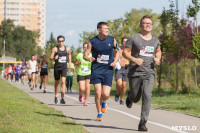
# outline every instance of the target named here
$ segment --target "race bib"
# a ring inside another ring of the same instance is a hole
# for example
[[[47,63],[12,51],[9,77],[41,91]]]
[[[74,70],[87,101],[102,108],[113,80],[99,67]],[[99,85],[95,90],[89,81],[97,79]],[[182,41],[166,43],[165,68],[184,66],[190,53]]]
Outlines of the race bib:
[[[81,72],[84,73],[88,73],[90,71],[88,67],[83,67],[82,69],[81,67]]]
[[[66,58],[67,60],[66,56],[62,56],[58,58],[58,62],[61,63],[66,63]]]
[[[153,56],[154,52],[154,47],[148,46],[142,46],[140,50],[140,51],[139,55],[144,56],[149,56],[147,57]]]
[[[47,64],[45,64],[42,68],[46,69],[47,68]]]
[[[97,60],[98,63],[108,64],[109,59],[109,55],[98,55]]]
[[[68,73],[66,74],[71,74],[73,72],[70,70],[66,72]]]

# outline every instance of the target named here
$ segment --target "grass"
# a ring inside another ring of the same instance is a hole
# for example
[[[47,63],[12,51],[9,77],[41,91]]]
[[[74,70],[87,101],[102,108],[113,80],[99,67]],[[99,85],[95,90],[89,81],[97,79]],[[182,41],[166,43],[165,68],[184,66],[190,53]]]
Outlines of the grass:
[[[195,90],[194,92],[187,94],[176,93],[176,91],[172,89],[168,89],[166,88],[162,90],[162,94],[160,94],[157,92],[157,88],[153,88],[152,97],[152,101],[151,103],[152,107],[153,107],[170,110],[184,113],[192,115],[199,116],[200,118],[200,90]],[[113,81],[112,89],[110,94],[113,99],[116,93],[115,86],[116,88],[116,83]],[[73,86],[71,87],[75,90],[78,90],[79,87],[78,84],[74,78]],[[91,87],[91,94],[95,94],[94,88],[92,84]],[[55,83],[53,82],[49,82],[50,85],[52,85]],[[140,99],[139,104],[141,104],[141,100]],[[127,96],[127,92],[125,97],[126,98]],[[128,90],[128,87],[127,88]]]
[[[60,111],[56,111],[54,108],[50,107],[31,97],[29,95],[7,83],[0,79],[0,85],[1,83],[0,90],[0,132],[3,133],[53,133],[57,132],[62,133],[66,132],[70,133],[74,133],[78,132],[87,133],[88,131],[81,125],[76,124],[75,121],[73,121],[64,116]]]

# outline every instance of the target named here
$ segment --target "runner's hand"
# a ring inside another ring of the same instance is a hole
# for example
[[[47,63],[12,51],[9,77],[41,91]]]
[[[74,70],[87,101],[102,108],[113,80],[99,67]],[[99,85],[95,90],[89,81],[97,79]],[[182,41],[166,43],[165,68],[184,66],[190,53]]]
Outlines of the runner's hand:
[[[82,61],[78,64],[82,65],[84,62],[85,61]]]
[[[154,61],[156,65],[159,65],[160,63],[160,59],[158,58],[154,58]]]
[[[91,62],[95,61],[95,58],[94,57],[90,57],[89,60]]]
[[[55,57],[56,61],[57,60],[59,56],[57,54]]]
[[[143,59],[139,58],[135,58],[134,62],[139,66],[141,66],[143,63]]]
[[[113,61],[115,62],[113,62],[109,65],[112,66],[114,69],[115,67],[117,62]]]

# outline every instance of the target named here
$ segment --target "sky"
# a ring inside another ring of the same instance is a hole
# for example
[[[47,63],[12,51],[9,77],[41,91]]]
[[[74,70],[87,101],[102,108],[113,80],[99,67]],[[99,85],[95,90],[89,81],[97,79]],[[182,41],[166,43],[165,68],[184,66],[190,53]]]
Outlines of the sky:
[[[79,35],[84,31],[92,31],[96,30],[96,26],[98,22],[116,19],[124,16],[124,14],[131,11],[131,9],[143,9],[141,8],[151,9],[153,13],[162,13],[163,7],[167,9],[169,8],[169,0],[46,0],[46,40],[50,39],[49,38],[51,33],[53,33],[55,38],[59,35],[65,35],[65,45],[72,46],[72,45],[76,47],[83,45],[79,43],[80,38]],[[184,16],[186,12],[187,7],[191,2],[193,0],[178,0],[179,4],[180,16]]]

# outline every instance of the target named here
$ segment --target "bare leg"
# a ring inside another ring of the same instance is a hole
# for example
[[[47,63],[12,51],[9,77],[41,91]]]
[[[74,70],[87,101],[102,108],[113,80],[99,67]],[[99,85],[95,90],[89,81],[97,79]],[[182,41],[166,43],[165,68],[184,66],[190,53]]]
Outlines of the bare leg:
[[[95,101],[98,114],[99,113],[101,113],[101,86],[102,88],[101,84],[94,84],[95,92]]]
[[[85,101],[87,101],[90,94],[90,79],[86,79],[88,80],[85,80]]]

